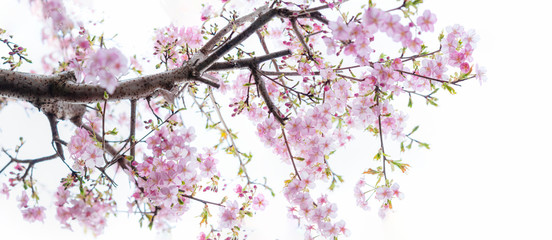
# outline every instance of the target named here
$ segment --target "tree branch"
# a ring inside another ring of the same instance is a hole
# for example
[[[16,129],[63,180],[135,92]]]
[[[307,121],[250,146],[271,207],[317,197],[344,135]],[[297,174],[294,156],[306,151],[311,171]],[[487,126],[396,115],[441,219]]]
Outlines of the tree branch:
[[[316,10],[312,13],[310,9],[305,10],[305,12],[299,11],[293,11],[288,9],[280,8],[274,8],[276,9],[271,9],[259,15],[257,19],[251,23],[248,27],[236,36],[228,41],[223,45],[216,50],[210,55],[204,59],[200,59],[197,64],[194,62],[192,63],[197,71],[201,73],[207,69],[218,59],[249,37],[259,29],[267,23],[274,17],[277,16],[285,18],[312,18],[320,21],[326,24],[329,22]],[[327,8],[327,6],[322,6],[322,8]],[[221,36],[219,39],[223,37]]]
[[[136,141],[135,143],[136,118],[136,114],[137,100],[133,99],[131,102],[130,122],[130,137],[129,135],[130,141],[130,145],[131,143],[130,149],[130,153],[134,161],[135,157],[135,147]]]
[[[32,165],[42,162],[54,159],[58,157],[58,154],[56,153],[52,155],[38,158],[34,159],[29,159],[25,160],[17,159],[13,157],[4,149],[1,150],[10,158],[10,160],[0,171],[1,174],[10,164],[14,162],[16,163],[20,163]]]
[[[158,89],[171,90],[175,84],[185,81],[199,81],[218,89],[219,84],[200,77],[213,63],[250,36],[276,16],[287,18],[311,18],[328,23],[317,10],[328,7],[324,6],[313,10],[295,11],[278,8],[267,10],[263,7],[251,14],[239,19],[238,24],[250,20],[254,17],[259,16],[248,27],[239,34],[222,45],[207,57],[203,56],[210,52],[216,43],[227,33],[231,30],[235,23],[229,24],[215,35],[189,63],[176,69],[164,72],[121,81],[109,98],[110,101],[129,99],[140,99],[150,96]],[[103,101],[105,89],[101,86],[88,84],[79,84],[74,73],[70,72],[65,72],[53,75],[44,75],[19,72],[0,69],[0,96],[10,97],[31,102],[38,106],[45,104],[58,102],[75,103],[90,103]]]
[[[255,66],[251,66],[250,68],[260,94],[265,101],[266,104],[269,110],[279,122],[281,125],[285,125],[285,121],[286,119],[275,105],[271,98],[270,97],[266,88],[264,81],[260,75],[259,71],[258,70]]]
[[[235,37],[228,41],[223,45],[216,50],[210,55],[196,64],[194,63],[197,71],[201,73],[210,67],[214,62],[232,49],[246,39],[267,23],[278,13],[278,9],[271,9],[261,15],[254,21],[248,27]]]
[[[228,24],[223,28],[218,31],[216,35],[211,38],[200,50],[200,52],[206,55],[210,53],[214,47],[223,37],[237,26],[241,25],[248,21],[252,21],[254,18],[259,16],[263,14],[268,10],[268,6],[266,5],[245,16],[239,18],[232,22]]]
[[[0,69],[0,95],[28,101],[45,108],[47,107],[52,108],[58,118],[74,117],[63,112],[69,103],[87,103],[104,101],[104,90],[101,86],[86,84],[77,84],[74,73],[68,72],[52,75],[31,74]],[[187,68],[180,68],[162,73],[144,76],[120,82],[114,93],[109,96],[109,101],[128,99],[137,99],[144,98],[151,95],[156,89],[165,89],[169,90],[175,84],[184,81],[199,81],[216,88],[221,86],[217,83],[199,76],[194,76],[190,73],[186,76],[184,72],[188,72]],[[226,62],[219,62],[212,65],[207,71],[219,71],[240,68],[244,68],[252,64],[257,64],[269,60],[291,54],[291,50],[287,49],[262,56]],[[65,106],[58,106],[57,101],[63,101]]]
[[[90,103],[103,101],[105,89],[101,86],[88,84],[77,84],[75,74],[71,72],[64,72],[59,74],[51,75],[34,74],[5,70],[0,69],[0,95],[27,101],[39,105],[61,101],[69,103]],[[127,99],[137,99],[144,98],[151,95],[156,90],[161,88],[169,90],[177,83],[196,80],[189,66],[184,66],[177,69],[164,72],[135,78],[120,82],[114,92],[109,96],[109,100],[113,101]],[[219,87],[219,84],[211,81],[202,81],[214,87]]]
[[[207,71],[219,71],[233,69],[242,68],[246,68],[253,64],[253,65],[257,65],[259,63],[283,56],[290,55],[291,51],[288,49],[276,52],[265,55],[257,57],[242,59],[226,62],[218,62],[213,64]]]
[[[307,54],[307,57],[311,60],[315,62],[314,56],[310,49],[308,45],[305,41],[303,36],[300,31],[297,24],[297,19],[293,18],[291,18],[290,21],[291,21],[293,30]]]

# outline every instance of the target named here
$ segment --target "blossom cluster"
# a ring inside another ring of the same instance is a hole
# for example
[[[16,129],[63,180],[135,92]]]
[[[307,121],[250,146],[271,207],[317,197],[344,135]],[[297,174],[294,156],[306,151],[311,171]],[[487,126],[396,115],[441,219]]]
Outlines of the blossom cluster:
[[[75,221],[85,228],[91,230],[96,235],[101,234],[107,223],[106,217],[110,214],[114,214],[116,204],[110,197],[106,197],[101,193],[93,188],[81,187],[81,190],[79,194],[75,194],[70,191],[70,189],[77,187],[73,182],[73,177],[69,177],[67,182],[69,183],[58,187],[56,194],[55,192],[56,206],[56,218],[65,228],[72,229],[69,221]]]
[[[93,169],[95,167],[100,167],[105,164],[103,154],[104,154],[103,150],[99,147],[86,129],[82,128],[77,128],[75,131],[75,135],[72,136],[70,141],[68,144],[68,149],[74,161],[73,167],[76,171],[83,172],[85,167],[89,169]]]
[[[248,184],[244,186],[238,184],[234,189],[234,193],[237,194],[237,200],[226,201],[225,205],[220,207],[219,226],[222,229],[232,229],[232,234],[236,239],[239,235],[236,230],[241,228],[245,216],[252,216],[251,208],[255,211],[261,211],[265,209],[268,204],[268,202],[262,193],[258,193],[256,185]],[[208,236],[214,238],[209,238],[205,237],[204,239],[220,239],[221,236],[220,232],[214,235],[212,231]],[[246,238],[247,234],[243,237]]]
[[[415,53],[420,52],[422,44],[422,39],[413,36],[411,28],[415,24],[404,25],[400,23],[401,16],[387,12],[377,8],[367,8],[362,17],[362,22],[351,22],[347,24],[341,17],[336,21],[330,22],[329,27],[332,31],[334,39],[346,43],[340,48],[343,48],[345,55],[352,55],[356,56],[356,62],[362,65],[368,65],[370,61],[370,55],[374,50],[370,47],[370,43],[374,41],[375,35],[378,31],[385,33],[396,42],[400,42],[402,46],[409,49]],[[436,19],[435,15],[427,11],[418,19],[421,30],[432,30]],[[327,37],[325,42],[330,49],[336,48],[335,42],[329,40]]]
[[[86,64],[84,72],[84,82],[89,83],[94,83],[98,82],[102,87],[104,87],[109,94],[113,93],[118,84],[118,78],[127,73],[128,69],[128,60],[118,49],[114,48],[107,49],[101,48],[91,55]]]
[[[19,207],[21,210],[23,218],[27,221],[32,222],[39,221],[43,222],[45,217],[45,212],[46,208],[42,206],[36,206],[32,207],[28,206],[29,198],[25,191],[23,191],[21,195],[18,199],[19,203]]]
[[[72,20],[68,17],[66,11],[63,1],[59,0],[38,0],[43,5],[42,9],[42,13],[46,19],[51,19],[52,26],[55,31],[68,32],[72,28],[74,24]]]
[[[345,221],[341,220],[336,222],[334,220],[337,216],[337,205],[328,201],[327,195],[321,195],[315,202],[307,189],[315,187],[312,177],[306,178],[303,175],[303,180],[295,178],[290,181],[284,190],[284,195],[289,200],[292,205],[288,210],[288,216],[299,221],[303,219],[307,221],[305,235],[306,239],[313,239],[318,234],[329,239],[338,237],[340,235],[348,236],[350,234],[348,229],[345,226]]]
[[[200,29],[196,27],[177,27],[173,25],[166,27],[155,30],[154,55],[157,55],[159,59],[162,63],[166,64],[168,69],[172,69],[181,66],[195,51],[198,48],[203,44],[203,38]],[[160,68],[160,65],[156,66]]]
[[[392,202],[391,200],[395,197],[400,200],[404,199],[404,193],[399,191],[400,186],[396,182],[389,187],[385,185],[382,185],[376,188],[372,188],[366,192],[371,192],[370,197],[366,198],[366,193],[362,190],[365,186],[369,186],[366,182],[364,178],[362,178],[356,183],[354,190],[354,194],[357,201],[357,205],[365,210],[369,210],[368,200],[375,194],[375,199],[379,200],[382,203],[378,212],[378,215],[383,219],[392,207]]]

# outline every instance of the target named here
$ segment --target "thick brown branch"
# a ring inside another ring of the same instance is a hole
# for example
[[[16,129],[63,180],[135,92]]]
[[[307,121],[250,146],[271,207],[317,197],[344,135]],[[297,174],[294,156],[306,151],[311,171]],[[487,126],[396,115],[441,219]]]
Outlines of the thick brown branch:
[[[53,75],[44,75],[19,72],[0,69],[0,96],[4,96],[27,101],[39,105],[61,101],[69,103],[90,103],[103,101],[105,89],[101,86],[88,84],[82,84],[76,83],[76,77],[71,71]],[[137,99],[144,98],[151,95],[156,89],[165,89],[169,90],[176,84],[185,81],[193,81],[195,80],[190,67],[185,66],[177,69],[164,72],[121,81],[109,99],[111,101],[127,99]],[[218,87],[220,84],[210,81],[201,81],[213,87]]]
[[[263,14],[268,10],[268,6],[266,5],[245,16],[239,18],[232,22],[228,24],[223,28],[218,31],[216,35],[211,38],[200,50],[200,52],[206,55],[209,54],[216,44],[227,34],[234,29],[235,26],[238,26],[243,24],[246,22],[251,21],[255,18]]]
[[[266,104],[269,110],[274,116],[278,121],[281,125],[285,125],[285,121],[286,119],[275,105],[270,96],[266,88],[264,81],[261,76],[257,68],[253,66],[250,67],[250,68],[260,94],[265,101]]]
[[[54,75],[47,75],[33,74],[3,70],[0,69],[0,95],[19,99],[29,101],[48,109],[48,111],[56,113],[57,118],[65,118],[78,117],[82,116],[81,106],[74,105],[80,111],[69,111],[74,115],[75,112],[80,114],[73,116],[64,112],[70,103],[86,103],[98,101],[103,101],[104,89],[99,86],[86,84],[77,84],[74,74],[68,72]],[[150,95],[157,89],[168,89],[176,83],[183,81],[178,77],[184,74],[174,70],[163,73],[150,75],[128,80],[121,82],[115,91],[108,100],[135,99],[144,98]],[[292,54],[288,49],[257,57],[243,59],[227,62],[219,62],[212,65],[207,71],[220,71],[247,67],[251,64],[257,64],[268,60]],[[191,80],[196,80],[211,86],[218,88],[219,84],[210,80],[197,76],[191,76]],[[57,106],[60,104],[55,101],[63,101],[63,106]]]
[[[267,23],[275,16],[276,16],[279,10],[277,9],[271,9],[261,15],[254,21],[244,30],[239,34],[235,37],[226,42],[226,43],[213,52],[213,53],[195,65],[197,71],[202,72],[209,68],[213,63],[239,44],[246,39]]]
[[[193,63],[196,69],[201,73],[207,69],[218,59],[249,37],[259,29],[267,23],[274,17],[277,16],[285,18],[312,18],[318,20],[326,24],[329,22],[318,12],[308,12],[304,13],[299,11],[294,11],[286,9],[271,9],[263,13],[244,30],[235,37],[226,42],[226,43],[213,52],[213,53],[204,59],[200,59],[198,63]]]

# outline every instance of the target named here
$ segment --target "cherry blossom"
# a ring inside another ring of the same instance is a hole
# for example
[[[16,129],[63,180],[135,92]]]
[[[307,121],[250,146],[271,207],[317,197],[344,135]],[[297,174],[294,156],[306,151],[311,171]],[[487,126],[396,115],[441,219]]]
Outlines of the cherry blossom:
[[[4,195],[6,199],[9,199],[9,191],[10,191],[6,183],[4,183],[3,182],[2,187],[0,190],[0,194]]]
[[[253,199],[252,205],[253,203],[253,209],[258,210],[264,210],[267,204],[267,201],[264,196],[265,195],[259,194]]]
[[[434,24],[435,24],[437,20],[436,15],[432,13],[428,10],[425,10],[422,15],[417,18],[417,23],[419,27],[420,27],[422,31],[428,31],[433,32],[434,30]]]
[[[85,69],[85,76],[84,81],[88,83],[92,83],[99,82],[100,85],[105,88],[108,93],[113,93],[118,84],[118,78],[127,72],[128,68],[128,61],[118,49],[112,48],[110,49],[99,49],[96,53],[92,55],[88,61],[87,66]]]

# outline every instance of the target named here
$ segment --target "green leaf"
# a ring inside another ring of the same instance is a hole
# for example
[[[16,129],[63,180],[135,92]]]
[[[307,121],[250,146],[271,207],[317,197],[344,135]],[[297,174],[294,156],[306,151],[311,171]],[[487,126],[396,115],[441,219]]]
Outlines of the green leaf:
[[[334,179],[333,179],[329,188],[329,190],[333,191],[335,188],[336,184],[336,180]]]
[[[430,104],[434,106],[438,106],[439,105],[435,102],[434,98],[435,100],[435,98],[430,97],[432,98],[427,98],[426,101],[426,103]]]
[[[408,135],[410,135],[417,131],[419,127],[420,126],[415,126],[413,129]]]
[[[425,143],[419,142],[419,146],[421,147],[425,147],[426,149],[430,149],[430,148],[429,144]]]

